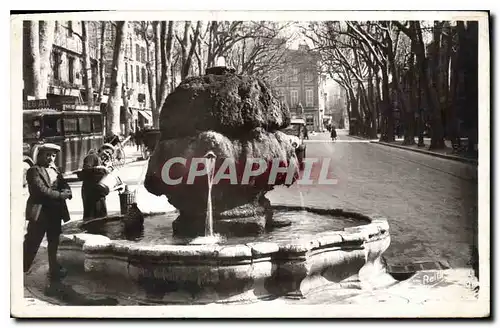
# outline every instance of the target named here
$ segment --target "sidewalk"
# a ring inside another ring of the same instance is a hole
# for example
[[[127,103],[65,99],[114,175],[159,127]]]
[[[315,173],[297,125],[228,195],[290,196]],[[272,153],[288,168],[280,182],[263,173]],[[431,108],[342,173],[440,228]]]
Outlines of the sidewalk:
[[[386,146],[408,150],[446,159],[448,159],[462,162],[477,165],[478,163],[477,159],[468,154],[462,153],[458,154],[453,150],[452,146],[451,141],[445,139],[445,144],[446,148],[439,150],[428,150],[431,142],[431,138],[424,138],[424,147],[417,147],[418,137],[415,137],[415,145],[403,145],[403,138],[396,138],[394,142],[382,142],[377,139],[369,139],[371,143],[374,143]],[[349,137],[358,139],[367,140],[367,138],[351,135]]]

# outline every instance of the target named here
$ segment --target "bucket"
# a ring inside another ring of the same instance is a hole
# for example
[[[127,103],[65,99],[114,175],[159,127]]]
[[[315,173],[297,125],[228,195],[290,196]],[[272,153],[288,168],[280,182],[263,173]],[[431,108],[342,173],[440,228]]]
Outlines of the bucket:
[[[121,214],[124,215],[126,214],[130,205],[136,202],[135,192],[130,192],[127,186],[126,186],[124,191],[121,193],[119,193],[120,206]]]
[[[97,185],[98,189],[98,191],[101,195],[106,196],[111,192],[116,190],[123,186],[123,183],[119,177],[115,172],[114,170],[103,177]]]

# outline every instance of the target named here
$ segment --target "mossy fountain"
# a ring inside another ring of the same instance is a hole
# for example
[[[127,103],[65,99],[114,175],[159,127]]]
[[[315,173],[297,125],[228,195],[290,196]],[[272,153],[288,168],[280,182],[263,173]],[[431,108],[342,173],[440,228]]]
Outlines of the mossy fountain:
[[[110,233],[106,227],[116,226],[120,219],[110,218],[99,220],[97,232],[88,229],[63,233],[59,254],[63,264],[77,268],[93,278],[125,282],[123,293],[147,302],[192,304],[218,302],[223,303],[256,301],[288,296],[308,297],[315,288],[363,289],[380,288],[395,282],[385,271],[382,255],[390,243],[389,228],[386,220],[333,208],[291,207],[272,204],[264,195],[278,185],[291,185],[298,179],[297,160],[292,143],[280,130],[290,124],[290,114],[287,107],[278,100],[264,81],[252,76],[239,75],[224,67],[214,67],[204,76],[187,78],[168,96],[160,116],[161,136],[149,161],[144,186],[153,195],[164,195],[178,211],[145,219],[144,230],[140,238],[126,238]],[[222,166],[228,158],[235,165],[237,183],[213,183],[213,170]],[[269,184],[269,170],[259,171],[248,162],[256,158],[265,163],[279,163],[288,174],[279,174]],[[166,183],[165,164],[176,158],[185,165],[168,165],[168,178],[179,182]],[[190,180],[189,173],[201,163],[205,171]],[[255,169],[244,180],[245,167]],[[192,165],[194,158],[207,159]]]

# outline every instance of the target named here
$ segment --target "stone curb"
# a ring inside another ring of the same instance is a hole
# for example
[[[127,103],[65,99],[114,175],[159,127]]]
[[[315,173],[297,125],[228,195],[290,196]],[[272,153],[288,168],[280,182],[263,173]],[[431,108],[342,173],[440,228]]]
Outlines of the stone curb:
[[[431,156],[438,157],[451,160],[463,162],[464,163],[477,165],[478,161],[474,159],[471,159],[458,156],[443,154],[438,153],[422,149],[408,147],[406,146],[383,142],[373,140],[358,136],[349,135],[349,137],[361,140],[369,140],[370,143],[378,144],[391,147],[397,148],[429,155]]]
[[[407,147],[407,146],[398,145],[385,142],[375,141],[370,141],[370,143],[378,144],[391,147],[408,150],[411,151],[429,155],[431,156],[438,157],[451,160],[458,161],[469,164],[473,164],[477,165],[478,161],[474,159],[471,159],[458,156],[443,154],[438,153],[426,150]]]

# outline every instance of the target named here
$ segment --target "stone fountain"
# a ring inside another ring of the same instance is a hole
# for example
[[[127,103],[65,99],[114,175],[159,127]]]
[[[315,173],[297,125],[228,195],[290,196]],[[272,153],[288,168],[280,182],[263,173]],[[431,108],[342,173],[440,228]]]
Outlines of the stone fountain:
[[[146,189],[156,195],[166,195],[172,205],[179,209],[180,214],[175,222],[174,233],[190,236],[199,236],[204,233],[207,208],[207,190],[206,175],[190,184],[169,185],[165,183],[162,174],[163,165],[170,159],[178,157],[186,159],[188,164],[176,170],[172,169],[170,174],[182,178],[186,183],[190,159],[203,157],[210,151],[216,156],[216,167],[220,167],[223,160],[231,159],[235,166],[237,179],[242,179],[248,159],[263,159],[269,167],[273,161],[283,162],[285,167],[298,165],[294,150],[287,136],[278,130],[290,125],[290,113],[287,107],[283,106],[264,82],[254,77],[236,75],[229,69],[222,67],[215,67],[208,70],[205,76],[187,79],[168,97],[160,117],[161,138],[150,160],[145,182]],[[265,198],[265,193],[271,190],[274,186],[287,183],[284,179],[277,179],[274,185],[266,183],[266,174],[248,178],[248,183],[220,183],[212,188],[212,202],[215,231],[224,234],[243,234],[263,232],[266,226],[272,225],[272,214],[269,201]],[[297,178],[295,175],[289,185]]]
[[[180,238],[175,242],[138,243],[134,240],[125,241],[106,233],[104,228],[95,233],[88,229],[63,232],[60,249],[61,261],[97,279],[108,276],[113,282],[123,281],[121,293],[125,293],[146,302],[177,303],[245,302],[293,296],[305,299],[319,288],[360,289],[382,288],[395,282],[385,271],[382,255],[390,243],[389,228],[386,220],[340,209],[299,206],[295,207],[272,205],[265,195],[276,186],[293,184],[298,177],[297,162],[293,146],[286,135],[279,130],[290,124],[290,111],[274,95],[271,88],[262,80],[255,77],[235,74],[234,70],[223,67],[214,67],[204,76],[187,78],[168,96],[160,116],[161,136],[149,161],[144,185],[153,195],[165,195],[177,211],[168,215],[172,220],[164,219],[172,235]],[[257,157],[267,163],[278,163],[293,176],[279,175],[269,184],[269,170],[248,177],[246,184],[238,181],[245,173],[245,167]],[[282,239],[275,240],[271,237],[282,229],[292,229],[313,216],[321,224],[332,220],[352,222],[346,226],[330,225],[320,231],[296,235],[281,232]],[[237,183],[213,183],[213,170],[220,167],[227,158],[235,164]],[[179,182],[174,184],[165,179],[165,164],[175,158],[185,160],[182,165],[169,165],[168,178]],[[120,222],[119,218],[102,219],[98,226],[115,225]],[[200,163],[204,173],[189,181],[190,168],[198,170]],[[290,213],[294,220],[283,219],[283,213]],[[196,163],[191,166],[195,158],[207,159]],[[204,239],[208,235],[221,237]]]

